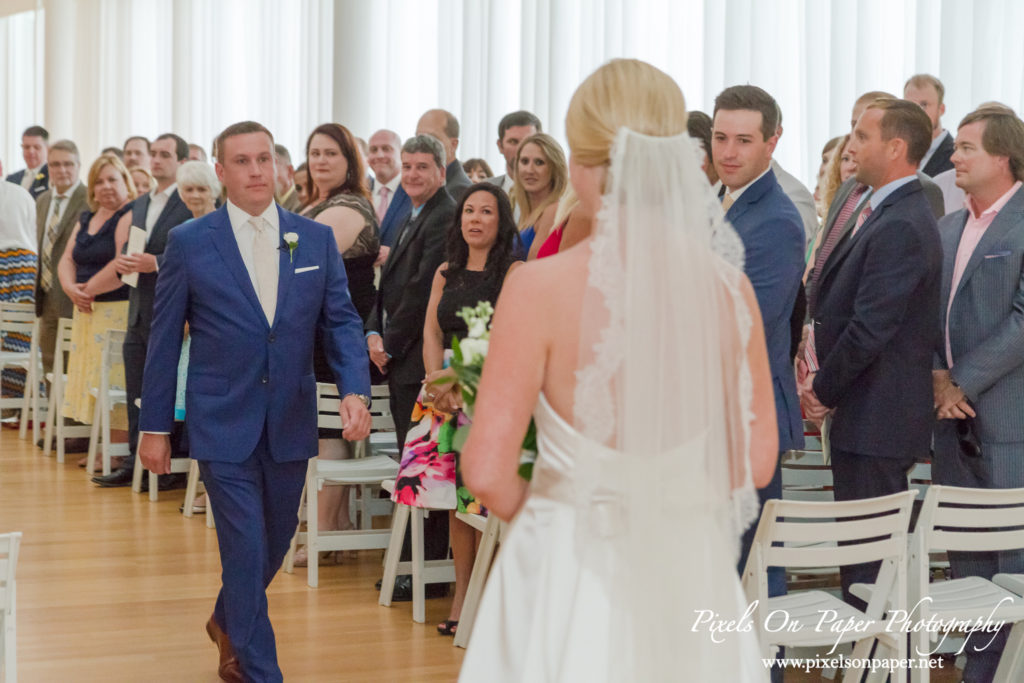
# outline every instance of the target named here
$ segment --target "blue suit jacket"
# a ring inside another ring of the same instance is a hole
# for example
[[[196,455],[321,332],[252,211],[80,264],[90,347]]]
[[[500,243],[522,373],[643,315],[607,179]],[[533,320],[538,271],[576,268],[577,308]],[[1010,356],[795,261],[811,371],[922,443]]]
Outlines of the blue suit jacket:
[[[383,246],[393,247],[399,231],[406,221],[412,210],[411,200],[401,185],[399,184],[380,226],[380,241]]]
[[[42,177],[35,178],[28,191],[29,191],[33,199],[36,199],[49,188],[49,183],[48,164],[44,164],[40,170],[38,175]],[[27,170],[24,169],[7,176],[6,181],[20,185]]]
[[[266,425],[270,455],[277,462],[307,459],[317,454],[316,384],[312,364],[313,340],[318,327],[323,330],[325,351],[341,393],[370,394],[369,367],[361,321],[349,297],[346,273],[331,229],[278,208],[281,234],[296,232],[299,241],[292,258],[282,239],[277,304],[273,326],[269,325],[239,251],[225,207],[171,230],[157,281],[154,313],[144,375],[139,431],[169,432],[173,421],[177,367],[185,322],[189,324],[191,343],[186,394],[186,409],[191,455],[198,460],[241,462],[250,457]]]
[[[769,171],[745,190],[725,214],[742,239],[745,250],[745,271],[754,289],[762,317],[773,383],[780,451],[803,448],[804,443],[802,422],[792,357],[790,357],[791,335],[790,320],[804,268],[803,253],[805,234],[802,220],[795,206],[778,184],[773,171]]]
[[[861,455],[896,458],[923,457],[929,453],[934,416],[932,380],[933,354],[938,342],[938,330],[942,252],[935,217],[919,181],[913,180],[886,197],[864,222],[855,235],[842,238],[821,270],[814,332],[820,369],[812,383],[817,397],[826,406],[835,409],[830,436],[833,447]]]

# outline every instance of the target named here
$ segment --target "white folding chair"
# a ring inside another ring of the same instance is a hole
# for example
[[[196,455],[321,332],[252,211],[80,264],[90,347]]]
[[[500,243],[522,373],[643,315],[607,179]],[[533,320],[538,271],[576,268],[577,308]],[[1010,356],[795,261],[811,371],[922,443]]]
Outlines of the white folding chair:
[[[47,411],[48,417],[44,434],[44,454],[49,455],[53,448],[54,436],[56,441],[57,462],[63,464],[65,460],[65,438],[89,437],[92,429],[89,425],[65,425],[62,412],[67,378],[65,363],[65,354],[70,351],[72,328],[72,318],[61,318],[58,323],[52,373],[47,373],[46,378],[50,383]]]
[[[198,461],[189,458],[190,464],[188,474],[185,497],[183,505],[183,516],[190,519],[193,515],[194,502],[198,494],[201,485]],[[212,506],[207,495],[205,515],[206,526],[210,529],[215,527],[212,511]],[[141,465],[137,460],[136,467],[141,467]],[[202,492],[206,492],[204,486]]]
[[[21,532],[0,534],[0,633],[0,668],[4,673],[4,682],[9,683],[17,683],[16,607],[16,583],[15,578],[19,549],[22,536]]]
[[[830,647],[838,643],[854,643],[852,660],[868,658],[874,642],[893,652],[896,660],[906,658],[906,639],[903,633],[892,629],[893,614],[884,619],[885,608],[907,609],[907,530],[915,492],[908,491],[878,498],[841,502],[814,502],[770,500],[765,504],[743,575],[744,590],[751,605],[756,599],[755,622],[760,629],[765,658],[773,658],[775,647]],[[774,597],[768,597],[767,572],[769,566],[794,567],[843,566],[879,560],[883,562],[876,582],[877,595],[872,597],[864,612],[825,591],[811,590]],[[864,629],[834,633],[830,627],[848,620],[858,622]],[[863,670],[847,670],[848,680],[858,680]],[[906,671],[896,670],[890,672],[895,680],[905,681]],[[841,541],[845,544],[831,547],[820,545],[828,541]],[[784,629],[778,623],[778,615],[787,615]],[[765,624],[770,614],[773,620]]]
[[[24,369],[26,376],[22,397],[0,398],[0,409],[19,408],[19,437],[25,439],[29,420],[34,421],[33,433],[37,434],[39,417],[37,401],[34,397],[38,394],[38,386],[41,375],[41,357],[38,350],[38,323],[35,316],[35,307],[33,303],[22,303],[0,302],[0,372],[4,369]],[[28,350],[2,350],[5,342],[14,342],[17,337],[19,347],[27,339],[29,346]],[[35,405],[36,409],[34,416],[32,410]]]
[[[123,356],[122,352],[126,331],[109,329],[105,332],[103,342],[100,383],[98,387],[91,387],[90,392],[95,398],[95,403],[87,462],[87,472],[90,478],[95,470],[95,458],[102,442],[102,471],[104,476],[111,474],[111,456],[128,456],[130,452],[128,443],[111,443],[110,411],[117,405],[127,403],[127,395],[125,389],[116,389],[111,386],[110,376],[113,368],[117,365],[123,365]]]
[[[424,559],[424,519],[428,511],[423,508],[397,503],[393,514],[390,538],[384,560],[384,572],[379,600],[380,605],[387,606],[391,604],[395,580],[398,575],[411,574],[413,602],[413,620],[418,623],[425,622],[425,585],[429,583],[449,583],[455,580],[454,564],[451,559],[428,561]],[[406,527],[411,524],[411,561],[407,562],[400,561]],[[383,489],[393,494],[395,487],[395,480],[389,480],[382,483]],[[447,514],[447,510],[440,510],[440,514]]]
[[[307,551],[307,584],[314,588],[318,586],[318,569],[319,551],[387,549],[391,533],[386,529],[373,529],[370,518],[371,506],[369,489],[379,489],[383,481],[395,477],[398,472],[398,464],[391,456],[371,454],[367,440],[356,446],[353,458],[344,460],[322,460],[316,456],[308,462],[306,482],[298,513],[299,523],[285,562],[285,572],[292,573],[294,569],[294,553],[299,544],[305,543]],[[318,493],[325,484],[360,486],[362,490],[361,501],[362,514],[361,529],[320,531],[318,516]],[[342,423],[338,411],[340,396],[335,385],[320,383],[317,387],[318,427],[330,429],[342,429]],[[371,405],[372,429],[381,432],[394,432],[394,424],[390,413],[387,389],[375,387]],[[300,529],[305,509],[306,531]],[[383,503],[390,507],[390,502],[384,499]]]
[[[134,459],[132,486],[132,492],[137,493],[142,493],[142,479],[144,472],[148,477],[148,495],[150,502],[158,502],[158,475],[145,469],[141,462],[141,458],[137,452]],[[190,458],[171,458],[169,474],[182,473],[191,473],[193,464],[196,464],[196,477],[198,482],[198,465]],[[213,528],[211,508],[207,506],[207,526]],[[191,505],[187,505],[185,515],[191,517]],[[135,398],[136,407],[141,407],[141,398]]]
[[[940,620],[988,620],[1015,623],[994,680],[1009,683],[1024,679],[1020,661],[1024,636],[1024,598],[1012,586],[1023,587],[1006,575],[998,575],[991,581],[976,575],[931,583],[929,553],[948,550],[974,552],[1024,549],[1024,489],[978,489],[933,485],[928,489],[911,542],[910,604],[917,604],[917,610],[909,618],[921,624],[933,618]],[[928,645],[929,636],[935,641],[940,635],[921,629],[912,634],[913,649],[925,653],[935,648]],[[874,587],[855,584],[850,590],[860,597],[873,594]],[[926,683],[929,679],[929,669],[913,669],[912,679]]]
[[[481,597],[497,547],[507,528],[506,524],[493,515],[486,517],[481,515],[456,512],[456,518],[481,532],[481,538],[477,548],[474,564],[464,600],[458,627],[453,642],[454,646],[465,648],[468,643]]]

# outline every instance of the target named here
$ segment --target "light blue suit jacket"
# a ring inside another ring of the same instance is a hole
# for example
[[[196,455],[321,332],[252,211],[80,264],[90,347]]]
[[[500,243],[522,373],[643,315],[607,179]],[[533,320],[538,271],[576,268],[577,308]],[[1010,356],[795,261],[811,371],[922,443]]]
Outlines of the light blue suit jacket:
[[[324,348],[341,393],[370,394],[369,363],[362,333],[362,323],[349,297],[345,270],[330,228],[278,208],[281,234],[295,232],[299,243],[291,256],[282,239],[276,312],[273,326],[269,325],[239,251],[226,207],[171,230],[157,282],[153,319],[145,367],[139,431],[169,432],[173,422],[177,368],[185,322],[189,324],[191,343],[186,394],[186,409],[191,455],[198,460],[242,462],[251,455],[266,425],[270,455],[277,462],[301,460],[317,455],[316,383],[311,362],[316,329],[323,330]]]

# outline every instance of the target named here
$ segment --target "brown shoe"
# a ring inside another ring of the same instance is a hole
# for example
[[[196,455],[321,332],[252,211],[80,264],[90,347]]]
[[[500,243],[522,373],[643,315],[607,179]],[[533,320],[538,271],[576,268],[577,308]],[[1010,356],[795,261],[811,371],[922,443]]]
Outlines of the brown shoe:
[[[221,679],[230,683],[245,683],[243,678],[238,660],[228,636],[211,616],[206,625],[206,630],[210,638],[217,646],[219,650],[220,659],[218,673]]]

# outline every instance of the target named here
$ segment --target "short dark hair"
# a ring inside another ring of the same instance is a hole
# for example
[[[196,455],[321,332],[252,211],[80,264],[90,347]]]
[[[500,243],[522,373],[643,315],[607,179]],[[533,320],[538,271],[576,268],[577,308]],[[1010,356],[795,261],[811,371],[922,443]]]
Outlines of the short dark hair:
[[[462,234],[462,215],[466,201],[474,192],[485,191],[496,198],[498,211],[498,229],[495,242],[488,253],[485,266],[486,279],[492,282],[500,282],[505,276],[509,268],[516,257],[515,253],[519,234],[509,198],[499,186],[486,182],[481,182],[470,186],[463,192],[457,206],[452,223],[448,230],[446,244],[446,255],[447,267],[443,274],[446,279],[459,272],[465,270],[468,260],[469,248]]]
[[[541,122],[537,116],[530,112],[525,110],[520,110],[504,115],[498,124],[499,141],[504,139],[504,135],[508,128],[518,126],[534,126],[537,132],[543,132]]]
[[[1024,180],[1024,121],[1017,117],[1010,108],[998,103],[984,104],[963,118],[958,128],[977,122],[985,122],[985,127],[982,136],[982,146],[987,153],[994,156],[1008,156],[1010,170],[1016,180]]]
[[[315,128],[308,138],[306,148],[306,156],[309,157],[309,149],[314,137],[319,134],[330,138],[337,144],[347,163],[347,170],[346,177],[340,185],[330,189],[324,199],[329,198],[341,193],[347,193],[362,196],[369,200],[370,194],[367,187],[365,170],[363,164],[362,157],[356,146],[355,138],[349,129],[339,123],[325,123]],[[316,200],[319,196],[319,189],[311,182],[310,200]]]
[[[101,152],[101,154],[112,154],[116,156],[123,161],[124,157],[122,149],[115,146],[110,146],[105,148]]]
[[[130,142],[134,140],[139,140],[145,143],[147,151],[150,149],[151,142],[147,138],[143,136],[135,135],[136,136],[131,136],[126,139],[122,148],[126,149]]]
[[[446,153],[443,145],[440,140],[433,136],[428,134],[420,134],[412,137],[405,141],[400,152],[406,154],[427,153],[432,156],[437,166],[442,169],[446,169]]]
[[[707,114],[701,111],[695,110],[688,112],[687,127],[687,131],[689,136],[700,141],[708,157],[709,163],[712,159],[712,120]]]
[[[878,109],[883,111],[880,127],[882,141],[888,141],[898,137],[907,144],[906,161],[912,165],[918,165],[930,147],[932,140],[932,128],[931,121],[920,106],[907,100],[888,98],[880,98],[868,105],[867,110]]]
[[[42,138],[44,142],[48,142],[49,137],[49,133],[44,127],[37,125],[32,125],[25,129],[21,137],[38,137]]]
[[[189,154],[189,144],[181,137],[173,133],[165,133],[158,136],[153,142],[164,140],[173,140],[175,143],[175,149],[178,162],[188,160]]]
[[[276,156],[284,160],[288,164],[292,163],[289,151],[284,145],[280,144],[275,144],[275,152]]]
[[[220,133],[215,140],[215,149],[217,160],[220,161],[224,151],[224,143],[231,137],[247,134],[256,133],[263,133],[269,136],[272,146],[274,142],[273,136],[267,128],[258,122],[252,121],[244,121],[231,124]],[[187,157],[187,144],[185,157]]]
[[[751,85],[737,85],[725,89],[715,98],[713,117],[721,110],[729,111],[748,110],[760,112],[762,116],[761,130],[765,141],[776,134],[779,123],[780,109],[772,96],[761,88]]]
[[[937,94],[937,104],[942,105],[944,98],[944,87],[940,80],[934,76],[922,73],[911,76],[904,85],[904,92],[908,86],[913,86],[917,88],[921,88],[927,85],[933,87]]]
[[[486,177],[490,178],[494,175],[492,170],[488,163],[483,158],[471,158],[462,162],[462,166],[465,173],[468,175],[477,170],[482,170]]]

